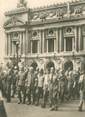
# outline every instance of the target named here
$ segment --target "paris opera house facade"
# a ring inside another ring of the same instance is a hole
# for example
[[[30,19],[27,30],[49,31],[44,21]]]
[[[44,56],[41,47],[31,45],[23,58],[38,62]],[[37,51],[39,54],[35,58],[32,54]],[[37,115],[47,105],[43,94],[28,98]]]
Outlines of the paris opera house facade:
[[[5,18],[6,20],[4,24],[5,34],[5,60],[13,59],[16,55],[16,43],[19,42],[18,55],[21,59],[21,60],[25,62],[25,65],[42,68],[46,68],[54,66],[56,69],[64,67],[67,69],[68,66],[72,66],[75,69],[79,67],[80,63],[80,59],[85,56],[85,0],[76,0],[78,1],[64,3],[51,5],[44,7],[34,8],[27,8],[25,4],[24,3],[20,3],[18,4],[16,9],[9,11],[5,13]]]

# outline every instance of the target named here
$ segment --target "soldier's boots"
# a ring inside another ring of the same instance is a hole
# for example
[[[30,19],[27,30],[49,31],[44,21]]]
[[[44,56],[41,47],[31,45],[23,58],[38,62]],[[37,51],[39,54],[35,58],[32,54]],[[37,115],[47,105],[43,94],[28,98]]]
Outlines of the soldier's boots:
[[[21,99],[20,101],[19,99],[18,104],[22,103]]]
[[[58,110],[58,106],[54,106],[49,110],[52,111],[57,111]]]
[[[78,111],[82,112],[80,111],[82,111],[83,103],[82,101],[78,108]]]

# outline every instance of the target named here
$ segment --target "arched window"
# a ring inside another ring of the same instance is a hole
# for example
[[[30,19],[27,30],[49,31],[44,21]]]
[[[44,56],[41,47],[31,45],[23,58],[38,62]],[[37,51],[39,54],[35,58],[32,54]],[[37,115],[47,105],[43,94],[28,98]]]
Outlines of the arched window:
[[[46,69],[50,72],[51,67],[55,68],[55,66],[53,62],[51,61],[49,61],[46,66]]]

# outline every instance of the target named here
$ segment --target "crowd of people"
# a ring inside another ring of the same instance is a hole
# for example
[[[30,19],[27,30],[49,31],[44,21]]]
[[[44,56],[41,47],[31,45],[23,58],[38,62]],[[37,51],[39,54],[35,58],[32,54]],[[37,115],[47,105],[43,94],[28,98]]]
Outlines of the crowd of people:
[[[21,66],[18,70],[17,67],[8,67],[7,70],[2,69],[2,66],[0,69],[0,88],[2,91],[3,96],[7,99],[7,102],[11,102],[11,98],[17,98],[18,101],[16,102],[19,104],[25,104],[29,105],[33,104],[33,105],[37,106],[41,105],[42,108],[45,108],[48,104],[50,108],[50,110],[58,110],[60,104],[65,103],[74,99],[80,99],[80,103],[77,110],[82,111],[83,101],[85,94],[85,74],[84,70],[82,71],[79,70],[81,69],[75,70],[71,69],[71,67],[70,66],[67,70],[57,69],[57,70],[53,67],[48,68],[50,69],[45,69],[45,70],[37,68],[34,71],[33,67],[28,67],[28,68]]]

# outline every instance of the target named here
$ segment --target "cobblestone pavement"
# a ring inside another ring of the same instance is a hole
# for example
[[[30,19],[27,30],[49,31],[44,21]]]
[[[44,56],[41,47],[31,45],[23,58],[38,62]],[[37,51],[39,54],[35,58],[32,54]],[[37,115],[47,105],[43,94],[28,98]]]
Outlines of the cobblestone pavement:
[[[37,108],[37,106],[22,104],[17,104],[16,101],[17,103],[16,99],[12,99],[12,102],[10,103],[6,103],[6,101],[4,101],[4,105],[7,113],[7,117],[85,117],[85,105],[82,112],[78,112],[77,109],[78,111],[78,105],[79,101],[73,101],[68,103],[62,104],[62,107],[61,105],[58,111],[50,111],[50,109],[48,107],[44,109],[39,106]]]

